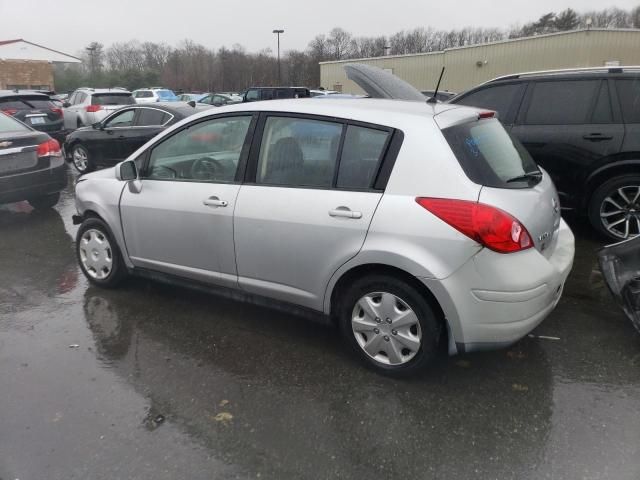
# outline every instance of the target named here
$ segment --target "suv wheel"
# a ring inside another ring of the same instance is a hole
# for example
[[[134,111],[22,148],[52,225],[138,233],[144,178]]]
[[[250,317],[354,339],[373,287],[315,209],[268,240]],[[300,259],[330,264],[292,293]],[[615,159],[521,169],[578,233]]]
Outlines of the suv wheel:
[[[71,158],[75,168],[82,174],[87,173],[92,171],[96,168],[93,163],[90,159],[88,151],[83,145],[77,145],[72,148],[71,154]]]
[[[611,178],[596,189],[591,198],[589,205],[589,219],[593,226],[602,234],[615,241],[619,241],[636,236],[640,234],[640,175],[628,174]]]
[[[442,323],[424,295],[411,285],[395,277],[383,275],[372,275],[358,280],[351,284],[341,298],[338,315],[342,335],[353,351],[369,366],[382,373],[394,375],[407,375],[417,372],[433,361],[438,351]]]
[[[39,210],[49,209],[54,207],[58,202],[60,198],[60,192],[57,193],[40,196],[29,199],[28,202],[34,209]]]
[[[107,225],[100,218],[88,218],[81,224],[76,237],[76,252],[79,264],[83,272],[89,281],[96,285],[107,288],[115,287],[127,274],[121,253]]]

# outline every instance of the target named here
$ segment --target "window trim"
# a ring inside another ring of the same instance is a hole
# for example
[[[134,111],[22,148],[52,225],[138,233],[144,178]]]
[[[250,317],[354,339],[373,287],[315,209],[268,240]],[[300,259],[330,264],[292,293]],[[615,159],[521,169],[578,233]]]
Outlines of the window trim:
[[[384,191],[399,152],[404,136],[402,131],[387,126],[337,117],[303,113],[280,111],[260,111],[250,150],[243,184],[274,188],[290,188],[320,190],[329,190],[363,192],[374,192],[379,193]],[[289,185],[283,185],[260,183],[256,181],[259,156],[266,123],[268,117],[276,117],[295,118],[316,121],[329,122],[342,125],[341,137],[338,150],[333,180],[331,186]],[[337,181],[343,148],[347,129],[349,125],[387,132],[388,136],[377,164],[375,172],[370,182],[370,186],[362,188],[348,187],[337,187]],[[395,148],[391,149],[394,137],[397,137]],[[383,166],[385,170],[383,175]]]
[[[193,183],[222,184],[243,184],[242,180],[245,176],[246,166],[255,132],[258,116],[256,112],[250,111],[244,112],[229,112],[203,117],[195,120],[173,131],[169,134],[158,139],[141,154],[143,158],[139,176],[140,180],[170,182]],[[220,181],[207,181],[187,179],[160,179],[147,177],[152,151],[160,144],[168,140],[178,134],[192,127],[206,122],[218,120],[231,117],[250,117],[251,119],[241,151],[235,176],[233,181],[226,182]]]

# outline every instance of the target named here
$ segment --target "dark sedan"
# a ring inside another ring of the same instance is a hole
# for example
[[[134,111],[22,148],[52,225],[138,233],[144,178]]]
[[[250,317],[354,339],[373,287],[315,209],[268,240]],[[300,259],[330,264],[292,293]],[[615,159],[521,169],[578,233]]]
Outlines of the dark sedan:
[[[193,114],[211,107],[207,106],[198,106],[194,107],[189,104],[181,102],[174,102],[170,104],[157,103],[152,105],[141,104],[129,106],[118,110],[92,126],[80,128],[67,136],[65,143],[65,151],[67,158],[80,173],[90,172],[100,166],[108,166],[113,165],[125,159],[132,153],[164,129]]]
[[[59,143],[45,133],[36,130],[4,113],[0,113],[0,203],[8,203],[26,200],[35,208],[44,209],[52,207],[58,202],[60,191],[65,188],[67,179],[66,170]]]

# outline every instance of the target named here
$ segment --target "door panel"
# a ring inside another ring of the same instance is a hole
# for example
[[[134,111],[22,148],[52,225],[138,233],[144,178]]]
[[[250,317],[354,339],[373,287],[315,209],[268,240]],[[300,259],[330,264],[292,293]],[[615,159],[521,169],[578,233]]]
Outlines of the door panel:
[[[134,265],[224,286],[236,286],[235,254],[233,244],[233,211],[240,185],[150,180],[141,180],[142,188],[140,193],[133,193],[125,187],[121,202],[121,214],[127,250]],[[204,205],[212,197],[217,197],[222,202],[226,202],[226,206]]]
[[[332,274],[344,263],[357,254],[364,242],[369,225],[382,194],[375,192],[349,192],[345,191],[244,185],[240,190],[234,216],[234,234],[239,284],[245,290],[321,310],[326,286]]]

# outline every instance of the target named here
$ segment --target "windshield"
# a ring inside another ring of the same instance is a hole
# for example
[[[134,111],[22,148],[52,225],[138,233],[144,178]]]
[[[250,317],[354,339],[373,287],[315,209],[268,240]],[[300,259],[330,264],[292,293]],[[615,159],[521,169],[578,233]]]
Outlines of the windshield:
[[[3,113],[0,113],[0,133],[17,132],[25,132],[30,130],[26,126],[7,115]]]
[[[127,93],[106,93],[104,94],[94,94],[92,97],[92,105],[125,105],[134,104],[135,102],[131,94]]]
[[[176,98],[175,94],[173,91],[169,90],[157,90],[156,93],[160,98],[165,99],[172,99]]]
[[[474,182],[481,185],[499,188],[525,188],[540,181],[540,172],[536,164],[528,153],[518,140],[510,136],[497,119],[484,119],[458,125],[444,129],[443,133],[452,150],[466,174]]]

